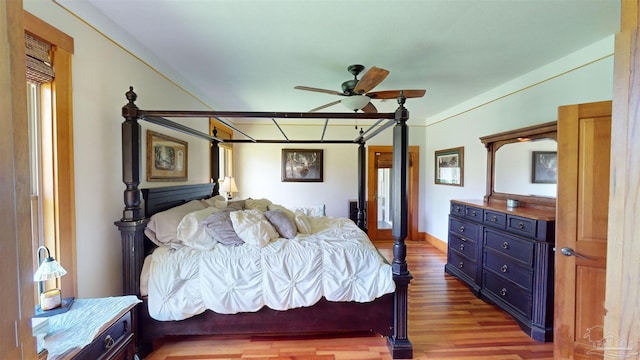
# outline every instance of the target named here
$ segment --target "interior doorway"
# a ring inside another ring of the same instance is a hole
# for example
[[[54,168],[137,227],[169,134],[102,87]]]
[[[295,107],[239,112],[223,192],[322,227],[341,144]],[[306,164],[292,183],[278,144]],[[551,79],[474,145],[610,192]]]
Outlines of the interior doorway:
[[[393,240],[392,229],[391,189],[392,167],[392,146],[369,146],[367,156],[367,222],[368,234],[371,240]],[[408,240],[418,240],[418,207],[419,159],[419,146],[409,146],[409,155],[408,194]]]

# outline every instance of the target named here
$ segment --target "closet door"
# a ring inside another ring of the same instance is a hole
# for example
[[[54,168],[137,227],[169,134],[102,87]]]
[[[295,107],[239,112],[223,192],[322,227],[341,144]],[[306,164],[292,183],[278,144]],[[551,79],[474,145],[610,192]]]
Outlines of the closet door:
[[[563,359],[586,358],[602,359],[604,350],[602,344],[606,336],[603,332],[606,268],[611,130],[611,101],[559,107],[558,124],[558,182],[556,236],[556,254],[554,330],[554,357]]]

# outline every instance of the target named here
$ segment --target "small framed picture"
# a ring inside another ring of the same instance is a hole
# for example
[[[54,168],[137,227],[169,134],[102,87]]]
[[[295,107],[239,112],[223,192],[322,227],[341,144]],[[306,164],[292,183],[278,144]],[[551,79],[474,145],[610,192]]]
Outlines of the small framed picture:
[[[187,181],[188,142],[149,130],[147,130],[147,138],[146,175],[147,181]]]
[[[557,183],[557,152],[553,151],[532,151],[532,183],[543,183],[552,184]]]
[[[323,149],[282,149],[282,182],[323,182]]]
[[[464,147],[453,148],[435,151],[435,184],[451,185],[456,186],[463,186],[464,174]]]

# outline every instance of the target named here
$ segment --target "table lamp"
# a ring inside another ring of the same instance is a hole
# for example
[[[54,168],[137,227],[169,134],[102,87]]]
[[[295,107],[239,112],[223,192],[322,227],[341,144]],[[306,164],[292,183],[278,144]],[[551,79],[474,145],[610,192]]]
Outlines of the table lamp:
[[[234,192],[238,192],[238,189],[236,185],[234,177],[225,176],[224,180],[221,185],[220,188],[220,192],[227,192],[227,196],[228,200],[231,200]]]
[[[36,305],[35,312],[35,317],[44,317],[59,314],[68,311],[74,299],[73,297],[64,299],[62,298],[60,289],[53,289],[44,291],[44,282],[53,279],[58,278],[68,273],[50,254],[49,249],[45,246],[40,246],[37,250],[37,254],[39,267],[34,275],[34,281],[38,282],[39,304]],[[46,257],[43,259],[40,254],[46,253]]]

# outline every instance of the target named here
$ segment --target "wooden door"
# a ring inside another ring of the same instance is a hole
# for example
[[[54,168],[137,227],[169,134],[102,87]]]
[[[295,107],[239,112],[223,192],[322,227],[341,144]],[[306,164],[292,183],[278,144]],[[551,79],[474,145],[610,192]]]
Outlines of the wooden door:
[[[605,295],[610,159],[611,129],[611,101],[559,107],[558,127],[558,194],[557,199],[555,295],[554,322],[554,352],[557,359],[597,359],[603,357],[604,349],[603,341],[607,337],[603,331],[605,310],[604,305]]]
[[[367,227],[369,237],[373,240],[392,240],[392,224],[389,215],[391,201],[390,196],[390,178],[387,180],[383,178],[390,175],[392,170],[392,146],[369,146],[368,151],[367,198]],[[418,211],[418,190],[419,146],[409,146],[409,152],[410,162],[408,180],[408,211],[409,215],[408,224],[408,240],[418,240],[418,223],[417,219]],[[389,186],[385,191],[385,184]],[[385,175],[385,171],[390,173]]]

